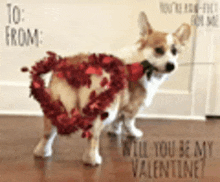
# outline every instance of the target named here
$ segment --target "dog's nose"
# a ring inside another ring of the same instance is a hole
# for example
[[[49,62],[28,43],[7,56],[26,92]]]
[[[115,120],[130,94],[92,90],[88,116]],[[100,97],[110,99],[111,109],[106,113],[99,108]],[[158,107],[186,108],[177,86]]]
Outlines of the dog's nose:
[[[174,70],[175,66],[173,63],[168,62],[166,65],[166,71],[170,72]]]

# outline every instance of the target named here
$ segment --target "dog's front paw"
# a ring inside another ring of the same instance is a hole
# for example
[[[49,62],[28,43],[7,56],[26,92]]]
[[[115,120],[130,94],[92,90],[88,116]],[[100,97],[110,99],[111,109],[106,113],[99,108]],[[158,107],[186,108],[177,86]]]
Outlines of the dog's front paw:
[[[102,162],[102,158],[98,152],[98,151],[91,150],[87,150],[83,155],[83,158],[82,159],[84,164],[89,165],[95,166],[96,165],[100,165]]]
[[[122,132],[122,123],[113,123],[109,125],[107,129],[107,133],[110,135],[120,135]]]
[[[52,152],[52,148],[49,144],[48,146],[47,140],[43,139],[41,139],[37,146],[35,148],[33,152],[34,156],[36,157],[40,157],[44,158],[52,156],[53,150]]]
[[[124,126],[123,129],[123,133],[127,135],[129,137],[141,138],[143,136],[143,132],[139,129],[134,126]]]

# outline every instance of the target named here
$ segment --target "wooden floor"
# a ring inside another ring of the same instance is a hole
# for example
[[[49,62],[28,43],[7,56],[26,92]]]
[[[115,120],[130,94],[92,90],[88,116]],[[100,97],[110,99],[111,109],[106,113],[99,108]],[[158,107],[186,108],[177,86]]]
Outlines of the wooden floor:
[[[54,153],[52,157],[45,160],[34,158],[32,152],[35,146],[38,142],[42,133],[43,124],[41,117],[1,116],[0,119],[0,182],[88,182],[99,182],[144,181],[190,181],[213,182],[220,182],[220,119],[211,119],[206,122],[194,121],[146,120],[138,120],[137,126],[144,131],[144,137],[140,140],[136,141],[136,145],[132,145],[131,156],[123,156],[123,148],[126,155],[130,153],[127,149],[134,141],[123,136],[119,137],[109,136],[103,131],[101,141],[101,148],[100,152],[103,158],[103,163],[101,166],[91,167],[83,165],[81,158],[86,145],[86,140],[81,138],[79,134],[75,134],[70,137],[59,137],[54,144]],[[173,161],[176,161],[175,166],[169,166],[169,173],[166,173],[164,165],[168,163],[171,165]],[[175,154],[172,157],[170,147],[174,147]],[[135,150],[140,151],[134,159]],[[142,151],[139,147],[148,146]],[[137,177],[133,177],[136,170]],[[182,157],[182,149],[184,149],[184,154]],[[191,177],[189,171],[193,172]],[[187,164],[189,168],[187,174]]]

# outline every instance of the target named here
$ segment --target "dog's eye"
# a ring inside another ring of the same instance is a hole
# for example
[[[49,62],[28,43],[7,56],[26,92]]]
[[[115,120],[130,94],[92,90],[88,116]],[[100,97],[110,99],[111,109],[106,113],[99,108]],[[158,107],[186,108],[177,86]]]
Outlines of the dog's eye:
[[[177,54],[177,49],[173,46],[171,49],[172,54],[175,55]]]
[[[163,47],[157,47],[156,49],[155,47],[155,52],[158,54],[163,55],[164,54],[164,50]]]

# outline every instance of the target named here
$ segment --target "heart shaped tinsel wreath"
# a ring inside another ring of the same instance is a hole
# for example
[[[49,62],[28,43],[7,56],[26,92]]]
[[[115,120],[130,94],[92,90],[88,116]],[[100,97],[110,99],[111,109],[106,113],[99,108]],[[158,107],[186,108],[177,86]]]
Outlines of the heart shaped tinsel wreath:
[[[54,52],[46,52],[49,56],[38,62],[33,66],[31,72],[25,67],[21,68],[23,72],[29,71],[31,75],[32,81],[30,87],[32,96],[39,102],[44,113],[47,118],[51,119],[53,125],[57,127],[59,134],[67,135],[81,129],[83,130],[82,137],[91,138],[92,135],[89,129],[92,127],[92,123],[99,114],[102,120],[109,116],[105,110],[113,101],[116,94],[127,86],[127,81],[137,81],[143,74],[143,68],[141,64],[137,63],[125,66],[122,61],[117,58],[103,54],[97,55],[93,54],[88,57],[89,61],[74,65],[69,63],[67,58],[58,57]],[[90,100],[86,106],[82,110],[84,116],[81,115],[77,108],[72,109],[71,115],[72,117],[69,116],[63,104],[60,100],[52,101],[50,91],[45,85],[44,81],[41,77],[41,75],[53,71],[55,75],[62,79],[65,79],[73,88],[79,88],[83,86],[90,87],[91,83],[90,75],[93,74],[102,75],[103,70],[110,74],[110,82],[106,77],[101,81],[100,86],[108,86],[108,89],[97,95],[94,90],[90,95]]]

